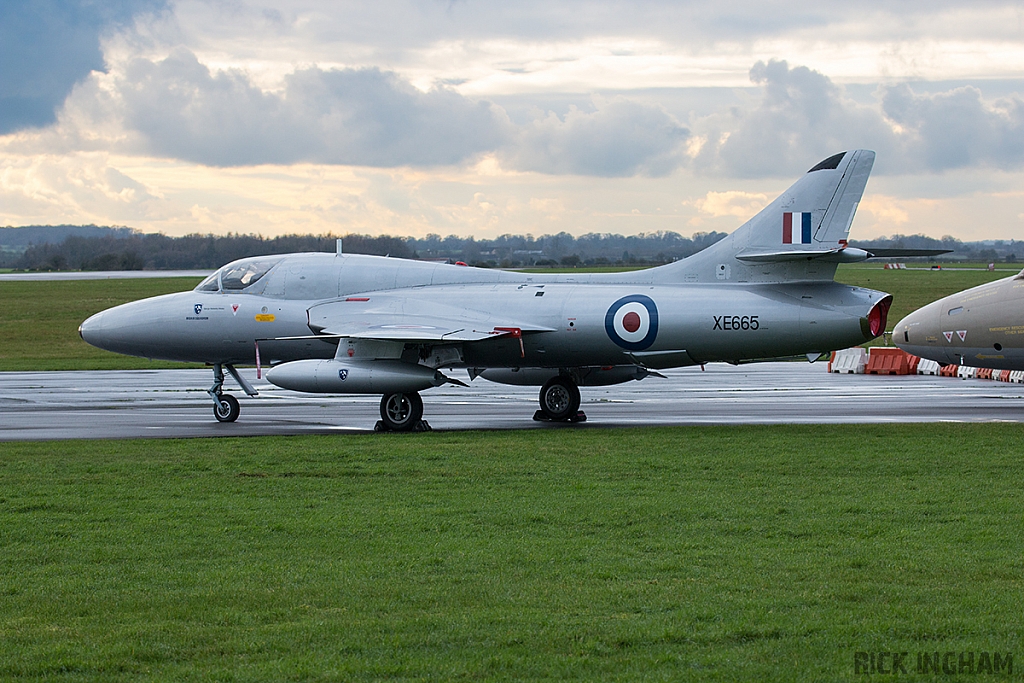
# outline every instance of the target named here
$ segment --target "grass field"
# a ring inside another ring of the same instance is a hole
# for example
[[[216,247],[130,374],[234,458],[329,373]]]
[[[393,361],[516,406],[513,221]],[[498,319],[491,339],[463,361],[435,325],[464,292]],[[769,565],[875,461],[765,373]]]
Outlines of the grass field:
[[[142,298],[191,289],[198,283],[198,278],[155,278],[149,279],[0,282],[0,371],[83,370],[189,367],[179,363],[165,363],[115,354],[89,346],[78,336],[78,325],[92,314],[113,306]]]
[[[1015,654],[1016,676],[1022,668],[1020,606],[1024,601],[1024,496],[1019,485],[1021,428],[1017,424],[637,429],[161,441],[0,444],[0,679],[77,681],[298,680],[866,680],[853,672],[856,651],[919,652],[994,652]]]

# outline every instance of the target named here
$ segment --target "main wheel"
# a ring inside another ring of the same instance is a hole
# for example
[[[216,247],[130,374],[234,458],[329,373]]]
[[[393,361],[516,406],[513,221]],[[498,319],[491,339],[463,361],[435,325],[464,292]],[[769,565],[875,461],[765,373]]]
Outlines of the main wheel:
[[[233,396],[229,394],[221,394],[219,400],[214,409],[215,418],[220,422],[234,422],[238,417],[240,413],[240,406],[238,400]]]
[[[566,420],[576,415],[579,410],[581,398],[577,385],[569,377],[559,376],[549,380],[542,387],[539,398],[541,411],[548,419],[557,421]]]
[[[383,423],[388,429],[396,431],[409,431],[415,428],[422,418],[423,404],[419,394],[415,392],[397,393],[387,394],[382,397],[380,408],[380,412]]]

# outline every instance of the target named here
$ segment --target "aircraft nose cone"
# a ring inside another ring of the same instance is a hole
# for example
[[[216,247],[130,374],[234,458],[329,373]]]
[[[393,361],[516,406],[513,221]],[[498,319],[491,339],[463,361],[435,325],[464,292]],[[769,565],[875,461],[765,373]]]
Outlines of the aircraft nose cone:
[[[908,353],[944,364],[950,362],[945,346],[941,342],[943,335],[938,314],[940,302],[933,302],[911,313],[898,322],[893,329],[893,342],[900,348]]]
[[[144,334],[147,321],[146,316],[139,316],[140,301],[108,309],[96,314],[85,320],[79,327],[79,334],[84,341],[95,347],[109,351],[139,356],[141,345],[147,341]]]
[[[898,322],[893,329],[893,340],[896,345],[907,350],[911,347],[917,347],[924,343],[926,338],[936,335],[935,326],[929,305],[910,313]]]
[[[79,325],[78,331],[81,338],[86,342],[94,346],[101,347],[99,336],[100,331],[103,329],[103,320],[105,312],[100,312],[88,318]]]

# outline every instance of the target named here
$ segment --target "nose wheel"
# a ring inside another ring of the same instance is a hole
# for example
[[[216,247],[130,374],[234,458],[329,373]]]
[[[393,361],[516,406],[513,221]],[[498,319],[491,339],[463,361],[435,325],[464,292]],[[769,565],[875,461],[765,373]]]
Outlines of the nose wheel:
[[[417,392],[397,392],[383,395],[380,405],[380,411],[381,419],[375,427],[375,431],[430,431],[430,426],[422,419],[423,409],[422,399]]]
[[[581,399],[579,388],[573,379],[567,376],[559,376],[551,379],[542,386],[539,397],[540,409],[534,414],[534,420],[543,421],[562,421],[581,422],[586,420],[586,415],[579,410]]]
[[[233,396],[229,394],[221,394],[214,408],[214,415],[219,422],[234,422],[238,417],[240,413],[240,406],[238,400]]]
[[[223,370],[224,366],[249,396],[257,396],[258,393],[245,378],[241,376],[232,364],[214,364],[214,384],[207,392],[214,402],[214,414],[217,421],[229,423],[236,421],[240,413],[240,406],[238,400],[232,395],[223,393],[223,388],[225,377]]]

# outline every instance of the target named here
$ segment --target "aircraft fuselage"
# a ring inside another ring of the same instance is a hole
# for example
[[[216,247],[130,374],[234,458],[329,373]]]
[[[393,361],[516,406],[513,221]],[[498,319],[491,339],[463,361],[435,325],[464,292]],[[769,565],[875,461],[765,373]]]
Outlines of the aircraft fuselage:
[[[585,276],[586,282],[566,282],[566,274],[549,277],[448,266],[461,278],[481,277],[491,281],[361,291],[363,283],[336,279],[341,296],[296,299],[244,292],[195,290],[128,303],[97,314],[82,324],[82,335],[89,343],[120,353],[164,360],[253,365],[258,341],[264,365],[299,359],[335,357],[338,338],[315,338],[320,310],[343,319],[385,302],[402,301],[396,316],[442,303],[458,304],[475,319],[499,328],[525,320],[545,331],[501,338],[460,345],[460,359],[442,364],[446,367],[557,367],[640,363],[652,368],[797,355],[859,344],[870,337],[863,324],[868,312],[884,295],[874,291],[832,283],[795,284],[667,285],[600,281],[600,276]],[[330,268],[333,254],[298,256],[301,261],[322,261],[312,267]],[[380,268],[416,267],[418,263],[377,258]],[[288,256],[276,267],[288,269]],[[452,346],[441,339],[434,346]],[[426,270],[434,276],[435,265]]]
[[[943,365],[952,364],[984,368],[1015,370],[1024,369],[1024,276],[1016,275],[950,295],[918,309],[897,323],[893,331],[893,338],[896,344],[909,353],[936,361]]]

